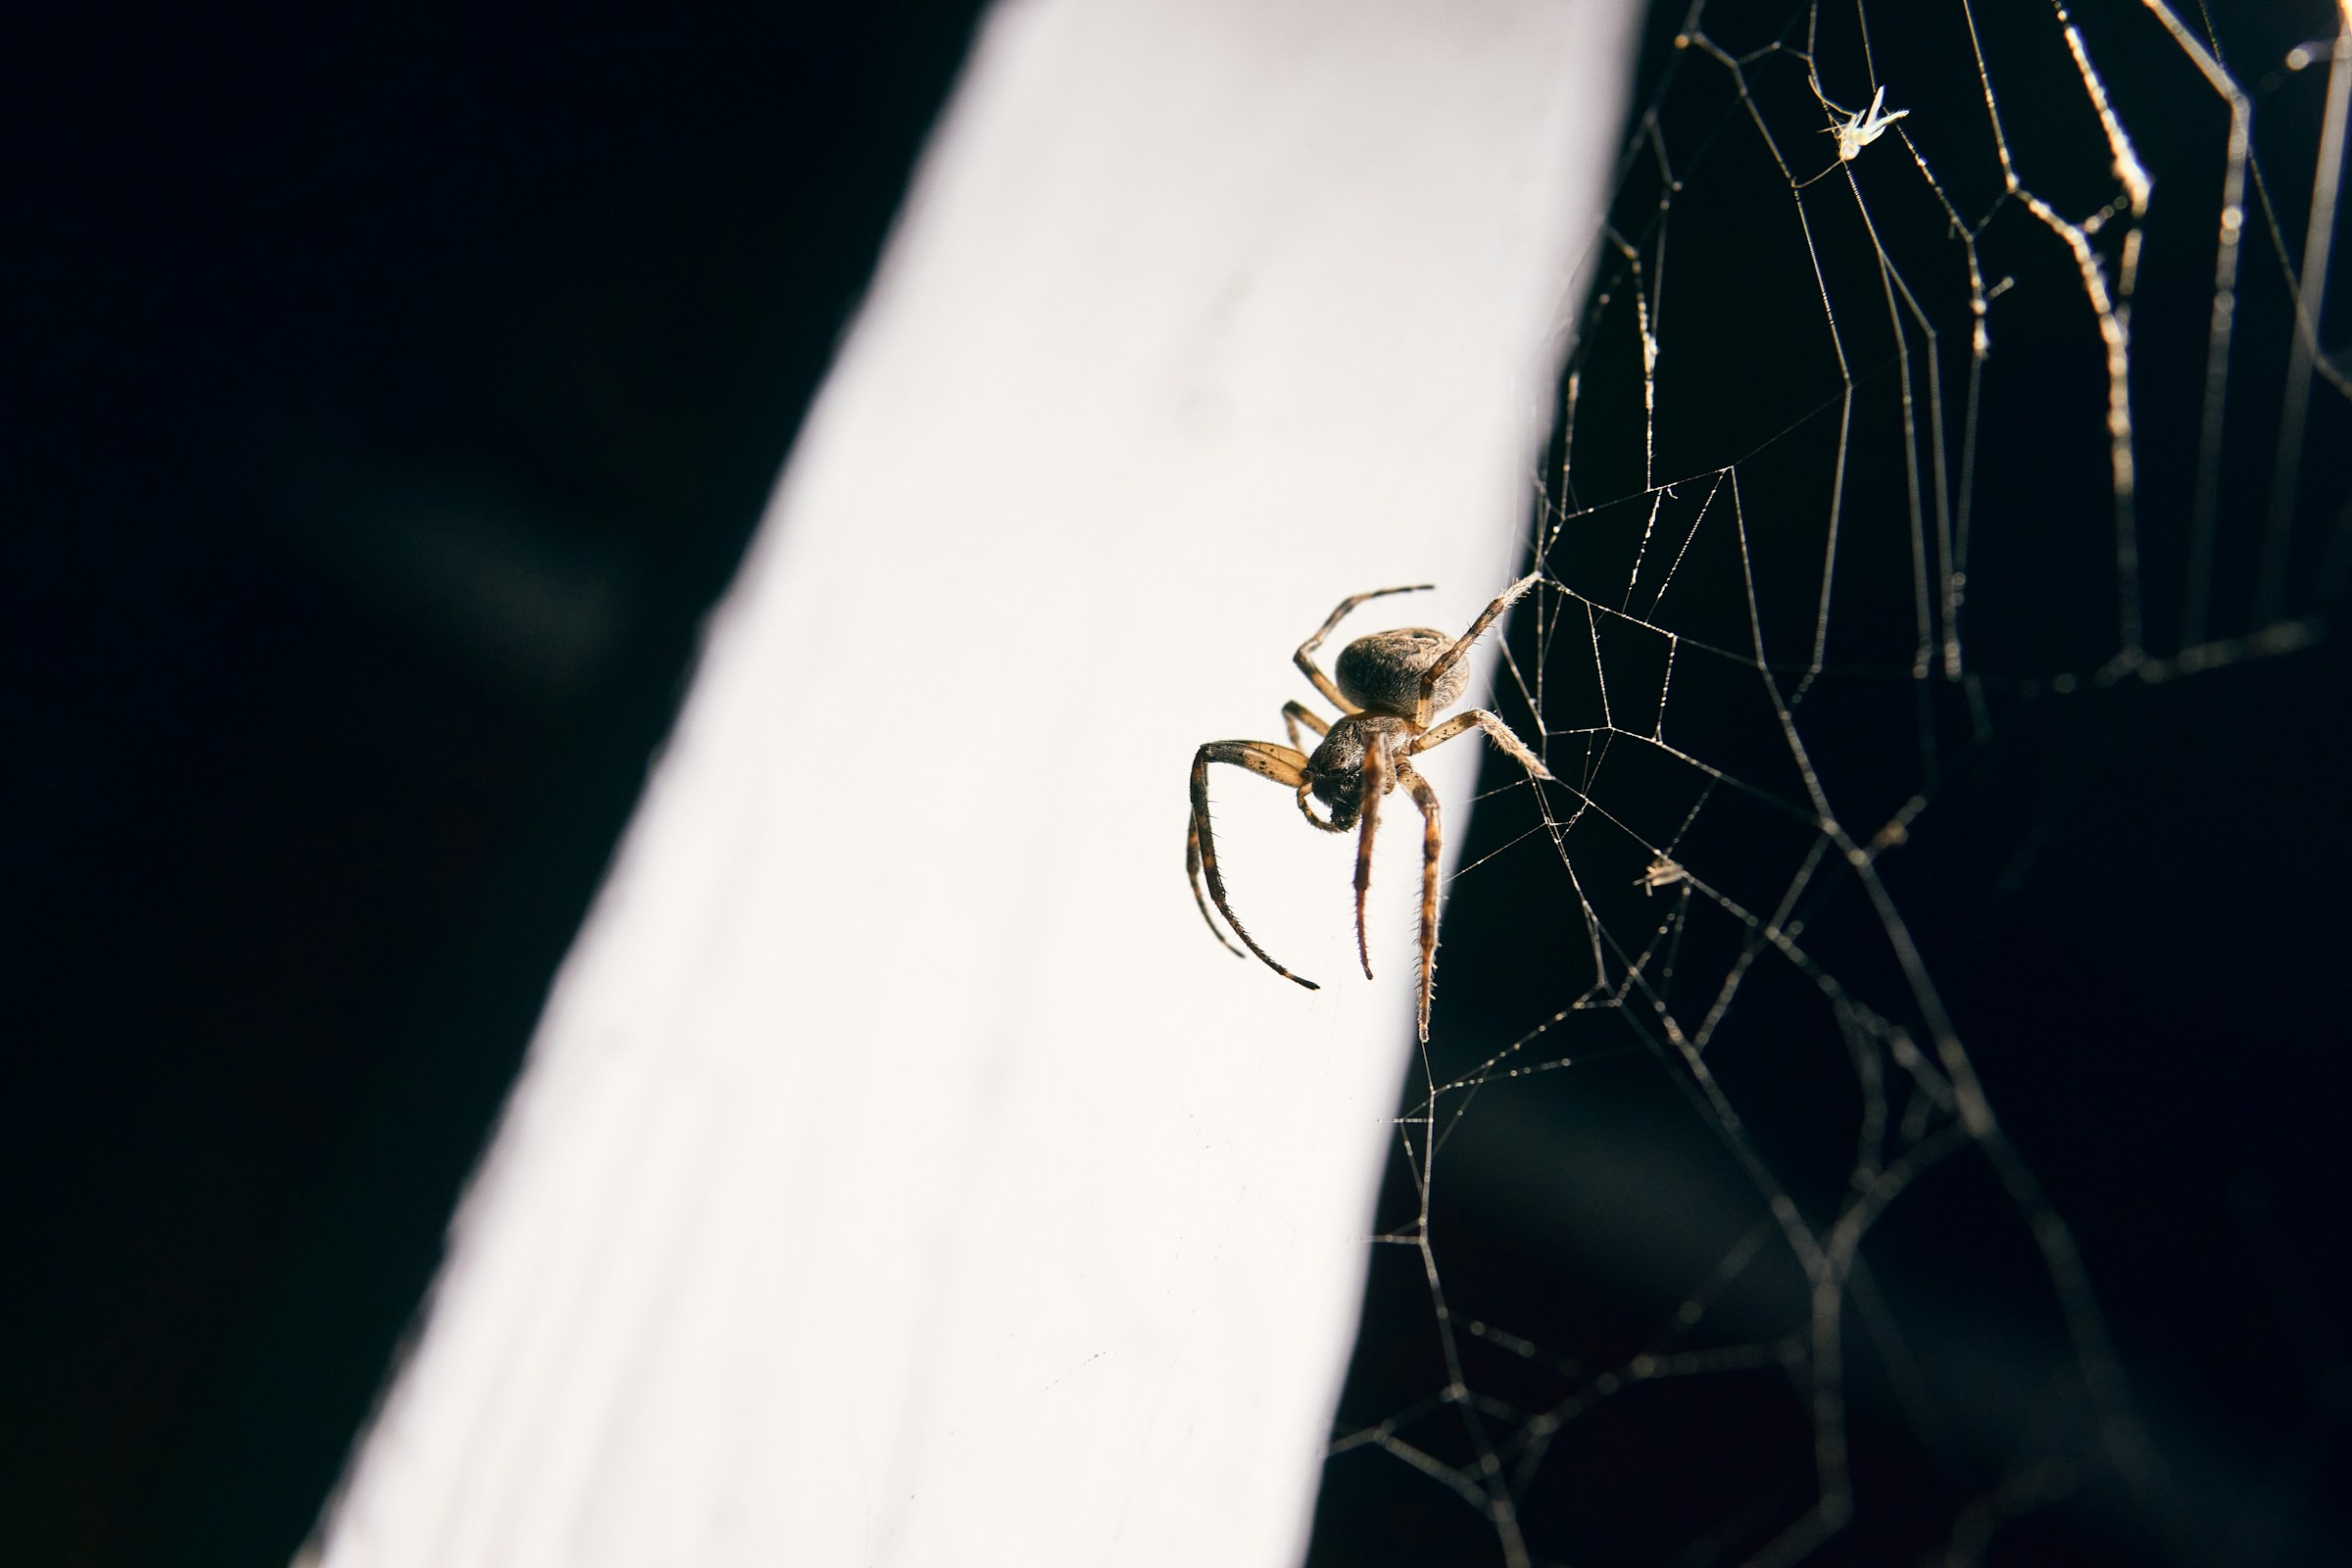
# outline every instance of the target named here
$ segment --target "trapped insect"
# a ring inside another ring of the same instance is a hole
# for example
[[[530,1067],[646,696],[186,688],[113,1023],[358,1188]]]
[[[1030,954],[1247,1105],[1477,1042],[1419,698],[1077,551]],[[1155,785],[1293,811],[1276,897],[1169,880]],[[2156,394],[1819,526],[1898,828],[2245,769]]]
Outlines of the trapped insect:
[[[1409,759],[1474,729],[1482,730],[1539,781],[1552,778],[1541,760],[1492,712],[1473,708],[1432,728],[1432,717],[1459,700],[1467,681],[1461,659],[1499,616],[1541,579],[1538,572],[1511,584],[1457,640],[1430,627],[1410,627],[1375,633],[1348,642],[1335,661],[1336,681],[1316,664],[1315,652],[1344,617],[1369,599],[1432,588],[1427,584],[1381,589],[1345,598],[1294,656],[1298,669],[1343,715],[1330,724],[1295,700],[1282,709],[1290,745],[1242,740],[1208,742],[1198,749],[1191,768],[1187,861],[1196,900],[1214,936],[1238,956],[1246,956],[1219,931],[1210,901],[1244,946],[1276,972],[1311,990],[1319,987],[1277,962],[1252,939],[1233,912],[1215,856],[1207,792],[1208,766],[1216,761],[1236,765],[1295,790],[1299,810],[1317,829],[1340,834],[1361,823],[1353,886],[1359,957],[1368,979],[1372,975],[1365,930],[1365,907],[1381,799],[1402,783],[1424,817],[1418,1019],[1420,1039],[1427,1041],[1434,978],[1442,829],[1439,797]],[[1300,750],[1300,723],[1322,738],[1311,755]],[[1321,802],[1329,816],[1317,816],[1308,797]]]
[[[1863,148],[1875,141],[1897,121],[1908,117],[1910,110],[1884,111],[1886,88],[1880,85],[1866,110],[1846,114],[1826,131],[1835,136],[1839,162],[1850,162],[1858,158]]]

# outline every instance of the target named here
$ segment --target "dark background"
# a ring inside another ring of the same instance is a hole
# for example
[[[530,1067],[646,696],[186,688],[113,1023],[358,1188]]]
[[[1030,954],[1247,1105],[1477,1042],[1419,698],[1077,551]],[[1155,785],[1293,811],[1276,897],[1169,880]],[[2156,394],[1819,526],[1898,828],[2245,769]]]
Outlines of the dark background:
[[[235,7],[204,16],[39,10],[16,18],[0,86],[10,399],[6,596],[11,1014],[0,1113],[10,1364],[0,1398],[0,1557],[54,1564],[283,1561],[310,1528],[438,1259],[442,1228],[690,671],[700,620],[727,579],[867,273],[978,8],[944,3],[666,14],[616,5],[537,18],[464,8]],[[2314,1509],[2346,1461],[2341,1162],[2333,1149],[2351,865],[2332,753],[2352,692],[2340,644],[2203,679],[2055,704],[2021,683],[2076,652],[2034,644],[2082,586],[2033,557],[2015,571],[2011,646],[1995,650],[2001,745],[1961,759],[1897,883],[2017,1141],[2078,1227],[2196,1547],[2175,1554],[2137,1497],[2093,1483],[2058,1514],[2041,1558],[2279,1560],[2328,1535]],[[1690,1114],[1636,1048],[1461,1155],[1435,1221],[1461,1298],[1560,1348],[1600,1356],[1645,1321],[1639,1280],[1676,1277],[1639,1243],[1688,1231]],[[1548,1480],[1531,1519],[1556,1553],[1667,1561],[1714,1526],[1727,1552],[1801,1487],[1786,1381],[1593,1428],[1581,1488]],[[1449,907],[1440,1035],[1475,1048],[1583,985],[1523,911],[1561,911],[1541,860],[1463,879]],[[1316,1537],[1318,1561],[1492,1560],[1494,1532],[1450,1494],[1380,1454],[1335,1461]],[[2018,1451],[2003,1394],[1934,1444],[1897,1430],[1852,1550],[1913,1556]],[[1977,1249],[1927,1353],[1961,1368],[2040,1364],[1974,1326],[2034,1319],[2034,1260],[1965,1193],[1918,1229],[1919,1278]],[[1429,1391],[1430,1303],[1380,1255],[1342,1426],[1398,1411]],[[2315,426],[2312,509],[2342,505],[2341,422]],[[2310,79],[2264,101],[2285,148],[2312,142]],[[1905,767],[1957,719],[1889,710]],[[2003,336],[2021,376],[2077,374],[2034,360],[2026,317]],[[1623,405],[1592,414],[1594,452],[1636,441]],[[1472,858],[1515,831],[1501,803],[1475,818]],[[1682,413],[1700,444],[1741,416],[1731,404]],[[1640,488],[1594,458],[1584,506]],[[2326,11],[2278,7],[2269,59]],[[1797,1125],[1823,1102],[1745,1085]],[[2182,441],[2150,416],[2148,451]]]
[[[284,1562],[310,1527],[438,1258],[442,1228],[687,678],[700,620],[726,581],[860,290],[978,12],[969,0],[848,6],[23,8],[12,15],[0,99],[8,152],[0,220],[9,299],[6,596],[10,1015],[0,1120],[9,1370],[0,1382],[0,1557],[15,1563]]]

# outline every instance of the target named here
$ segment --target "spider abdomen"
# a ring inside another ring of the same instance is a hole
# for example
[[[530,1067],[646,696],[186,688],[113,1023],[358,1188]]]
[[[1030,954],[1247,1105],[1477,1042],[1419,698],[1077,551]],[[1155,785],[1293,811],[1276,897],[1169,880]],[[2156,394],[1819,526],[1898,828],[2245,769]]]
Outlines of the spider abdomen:
[[[1338,686],[1349,701],[1368,712],[1409,716],[1418,710],[1422,673],[1453,645],[1453,637],[1427,627],[1406,627],[1371,634],[1350,642],[1338,654],[1333,672]],[[1457,662],[1438,683],[1430,699],[1433,712],[1450,706],[1461,697],[1467,678],[1466,666]]]

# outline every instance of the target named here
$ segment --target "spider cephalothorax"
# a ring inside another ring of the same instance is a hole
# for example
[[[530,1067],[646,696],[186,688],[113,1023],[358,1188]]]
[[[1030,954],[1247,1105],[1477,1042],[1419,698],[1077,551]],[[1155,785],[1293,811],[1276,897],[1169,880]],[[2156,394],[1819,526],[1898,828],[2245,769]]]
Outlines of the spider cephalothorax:
[[[1467,681],[1461,659],[1502,612],[1540,579],[1530,574],[1497,597],[1458,640],[1431,628],[1399,628],[1350,641],[1335,661],[1336,681],[1316,664],[1313,654],[1347,614],[1371,598],[1425,589],[1427,585],[1384,589],[1346,598],[1294,656],[1299,670],[1343,714],[1329,724],[1295,700],[1282,709],[1291,745],[1251,741],[1210,742],[1199,748],[1192,768],[1187,868],[1205,921],[1232,952],[1209,909],[1210,899],[1242,943],[1272,969],[1312,990],[1316,986],[1272,959],[1234,916],[1215,858],[1207,795],[1207,767],[1214,761],[1240,766],[1294,789],[1302,814],[1317,828],[1340,833],[1361,824],[1354,886],[1359,957],[1370,978],[1365,907],[1380,800],[1402,783],[1425,819],[1418,1013],[1420,1036],[1426,1041],[1434,977],[1442,812],[1434,791],[1409,759],[1474,728],[1482,730],[1539,780],[1552,777],[1541,762],[1494,713],[1472,709],[1432,728],[1432,716],[1459,699]],[[1299,749],[1301,723],[1322,738],[1310,756]],[[1320,817],[1309,803],[1310,796],[1325,808]]]

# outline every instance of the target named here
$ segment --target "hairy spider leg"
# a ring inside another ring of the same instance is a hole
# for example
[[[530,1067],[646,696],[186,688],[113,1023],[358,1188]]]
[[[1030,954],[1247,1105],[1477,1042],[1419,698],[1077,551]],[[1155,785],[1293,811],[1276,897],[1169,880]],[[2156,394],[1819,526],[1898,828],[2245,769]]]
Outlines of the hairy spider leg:
[[[1463,635],[1423,671],[1414,719],[1417,729],[1429,726],[1433,695],[1437,687],[1477,641],[1507,609],[1541,580],[1541,571],[1526,576],[1511,585],[1493,601]]]
[[[1425,1044],[1429,1037],[1429,1021],[1434,994],[1434,962],[1438,925],[1439,869],[1442,851],[1441,804],[1434,788],[1402,756],[1396,760],[1396,774],[1409,791],[1425,820],[1420,937],[1420,978],[1417,1005],[1419,1039]]]
[[[1188,870],[1197,904],[1216,940],[1233,955],[1246,960],[1250,955],[1231,940],[1217,924],[1202,891],[1200,870],[1201,862],[1200,819],[1188,812],[1187,859]]]
[[[1367,980],[1372,978],[1366,930],[1366,907],[1380,800],[1390,786],[1390,763],[1385,737],[1375,733],[1366,745],[1361,779],[1361,826],[1354,881],[1356,928],[1360,957]]]
[[[1342,696],[1335,683],[1316,664],[1313,655],[1342,619],[1362,604],[1379,597],[1410,592],[1427,591],[1435,587],[1432,583],[1384,588],[1354,595],[1342,600],[1318,630],[1295,651],[1295,663],[1322,695],[1345,714],[1354,714],[1362,710]]]
[[[1247,740],[1204,743],[1197,752],[1191,772],[1191,814],[1188,829],[1188,873],[1204,919],[1221,944],[1240,955],[1224,938],[1201,896],[1202,872],[1215,906],[1247,949],[1272,969],[1307,989],[1319,989],[1316,983],[1294,973],[1274,959],[1251,938],[1232,910],[1214,851],[1207,789],[1207,768],[1212,761],[1236,765],[1289,787],[1303,789],[1306,756],[1291,748]]]
[[[1398,776],[1411,793],[1425,819],[1421,944],[1421,967],[1418,1012],[1420,1039],[1426,1044],[1430,1011],[1434,997],[1434,961],[1437,934],[1439,869],[1442,847],[1441,809],[1436,791],[1406,760],[1477,728],[1527,769],[1532,778],[1547,780],[1553,777],[1543,763],[1495,714],[1474,708],[1419,734],[1403,748],[1396,762]]]
[[[1289,701],[1284,704],[1282,711],[1291,745],[1302,752],[1309,750],[1303,746],[1299,730],[1301,722],[1319,737],[1328,737],[1329,724],[1298,701]]]
[[[1463,711],[1444,723],[1422,732],[1406,749],[1406,755],[1418,755],[1475,728],[1479,729],[1537,779],[1549,780],[1553,778],[1544,765],[1496,715],[1487,710],[1474,709]]]

